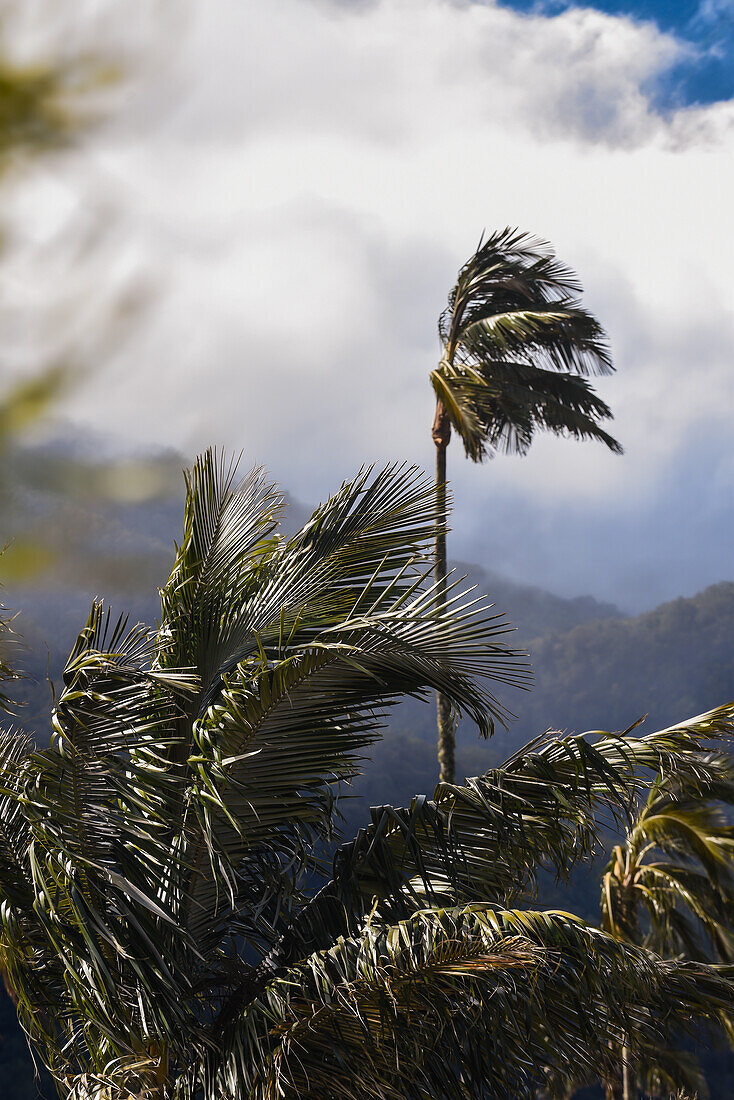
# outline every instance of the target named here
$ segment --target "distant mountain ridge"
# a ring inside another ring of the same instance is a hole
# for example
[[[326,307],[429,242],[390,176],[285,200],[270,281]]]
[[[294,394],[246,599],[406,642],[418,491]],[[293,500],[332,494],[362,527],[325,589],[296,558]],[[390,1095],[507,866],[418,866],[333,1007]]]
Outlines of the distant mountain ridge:
[[[528,650],[535,677],[532,691],[501,694],[517,718],[506,731],[499,727],[489,742],[481,742],[468,722],[460,725],[457,737],[457,774],[474,775],[490,767],[548,728],[579,732],[592,729],[623,730],[646,714],[645,730],[661,728],[734,699],[734,582],[722,582],[688,598],[679,598],[640,615],[623,618],[618,615],[580,622],[568,630],[548,631],[532,639],[520,631],[510,639]],[[357,786],[366,801],[403,803],[412,793],[431,791],[436,778],[434,705],[410,700],[397,709],[386,738],[372,751],[376,764]],[[533,610],[537,591],[531,589],[527,607]],[[562,602],[558,611],[564,616],[570,611]],[[508,600],[509,618],[513,616],[512,601]],[[516,610],[523,605],[515,599]]]
[[[646,713],[649,717],[646,726],[663,727],[734,698],[734,582],[725,581],[708,587],[694,596],[663,603],[653,610],[633,617],[581,623],[566,632],[541,636],[529,642],[536,678],[535,689],[523,710],[522,729],[529,732],[549,723],[561,729],[611,728],[621,730]]]
[[[599,601],[589,595],[568,598],[557,595],[537,586],[513,581],[477,564],[457,561],[450,563],[456,578],[466,574],[467,583],[476,585],[479,592],[487,594],[493,601],[498,611],[502,611],[516,628],[522,645],[526,645],[532,639],[567,631],[587,622],[610,618],[621,619],[625,617],[623,612],[613,604]],[[519,644],[513,639],[512,644]]]

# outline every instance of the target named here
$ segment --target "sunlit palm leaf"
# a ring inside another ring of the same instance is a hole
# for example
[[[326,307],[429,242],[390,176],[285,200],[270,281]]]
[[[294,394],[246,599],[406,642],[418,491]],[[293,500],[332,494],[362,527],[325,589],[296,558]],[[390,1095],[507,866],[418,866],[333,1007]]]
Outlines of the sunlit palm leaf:
[[[628,827],[625,842],[614,848],[602,882],[602,927],[624,942],[645,944],[664,955],[731,963],[734,959],[734,833],[720,804],[734,802],[734,767],[729,753],[697,753],[697,774],[669,772],[657,775],[648,794]],[[674,1049],[660,1046],[651,1050],[644,1073],[637,1075],[642,1085],[655,1095],[667,1095],[665,1088],[682,1089],[681,1096],[708,1095],[698,1086],[702,1075],[694,1057],[679,1055]],[[731,1018],[724,1015],[720,1021],[726,1032],[732,1032]]]
[[[688,1014],[677,1005],[694,1005],[712,1019],[729,1009],[733,992],[727,977],[697,966],[677,967],[634,948],[628,948],[566,914],[499,910],[474,905],[463,909],[424,911],[396,925],[374,924],[307,959],[270,984],[231,1022],[223,1038],[224,1058],[219,1052],[211,1067],[209,1091],[257,1098],[298,1097],[423,1100],[430,1098],[530,1096],[557,1073],[591,1079],[613,1059],[608,1042],[628,1033],[638,1054]]]
[[[605,926],[616,935],[636,941],[644,935],[638,919],[641,910],[649,917],[648,941],[663,954],[683,953],[693,958],[734,960],[734,941],[731,930],[734,913],[734,832],[719,804],[734,802],[734,770],[730,755],[708,753],[699,756],[699,775],[693,782],[688,775],[659,775],[635,820],[630,823],[625,844],[616,848],[605,874],[602,895],[602,915]]]
[[[439,784],[432,799],[416,798],[407,808],[375,807],[370,825],[336,852],[333,878],[302,911],[271,956],[271,965],[290,963],[304,949],[314,950],[357,926],[369,911],[374,898],[380,899],[381,911],[399,919],[425,904],[461,904],[478,898],[508,905],[533,888],[538,870],[543,866],[566,878],[576,861],[594,852],[600,820],[610,826],[631,821],[636,795],[646,790],[653,775],[662,769],[672,784],[684,781],[689,790],[707,791],[721,778],[716,757],[700,752],[710,737],[728,738],[734,735],[734,703],[676,726],[641,737],[602,734],[566,736],[550,734],[531,743],[498,768],[459,785]]]

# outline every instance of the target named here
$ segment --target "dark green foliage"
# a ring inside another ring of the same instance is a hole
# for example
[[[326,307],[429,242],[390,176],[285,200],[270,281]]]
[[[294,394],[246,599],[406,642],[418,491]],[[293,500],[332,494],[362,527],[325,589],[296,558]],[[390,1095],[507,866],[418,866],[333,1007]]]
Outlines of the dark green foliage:
[[[435,494],[415,472],[400,468],[357,475],[287,540],[274,529],[280,500],[257,471],[238,483],[232,469],[207,453],[188,476],[185,532],[169,582],[161,592],[161,622],[154,633],[108,616],[97,601],[67,661],[48,749],[6,730],[0,740],[0,954],[24,1024],[56,1077],[73,1079],[79,1095],[96,1097],[101,1081],[151,1096],[362,1097],[530,1096],[543,1081],[551,1087],[570,1067],[587,1079],[608,1063],[623,1031],[636,1058],[697,1018],[716,1019],[734,1003],[733,977],[698,964],[662,963],[654,954],[623,945],[571,916],[527,908],[540,865],[561,873],[590,855],[602,823],[625,822],[650,773],[662,770],[700,788],[708,781],[703,746],[734,731],[732,705],[647,736],[545,737],[464,785],[444,784],[402,809],[379,806],[366,829],[324,861],[337,824],[334,801],[382,730],[384,706],[437,688],[486,735],[505,714],[490,687],[523,683],[524,667],[504,645],[505,621],[455,587],[445,601],[426,579],[426,546],[433,532]]]

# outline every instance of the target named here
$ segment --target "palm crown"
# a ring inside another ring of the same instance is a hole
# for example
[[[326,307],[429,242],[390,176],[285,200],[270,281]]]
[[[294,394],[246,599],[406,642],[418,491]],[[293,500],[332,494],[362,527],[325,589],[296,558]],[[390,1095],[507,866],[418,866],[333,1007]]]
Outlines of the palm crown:
[[[734,704],[645,738],[545,736],[491,772],[400,808],[378,807],[354,839],[337,847],[327,870],[324,843],[334,836],[335,794],[381,729],[380,708],[406,693],[439,689],[486,734],[503,711],[491,688],[523,680],[524,667],[502,641],[505,621],[453,586],[446,604],[424,578],[436,496],[416,472],[396,467],[348,481],[292,539],[280,539],[274,526],[281,500],[258,472],[237,483],[234,471],[208,453],[188,476],[184,538],[162,598],[162,619],[156,632],[114,621],[96,603],[68,661],[47,750],[8,730],[0,738],[0,959],[25,1027],[67,1096],[178,1098],[430,1098],[532,1096],[537,1085],[576,1075],[595,1077],[624,1035],[639,1058],[674,1025],[730,1012],[734,995],[730,976],[702,963],[668,962],[567,915],[512,908],[530,896],[538,865],[564,872],[595,845],[595,814],[623,821],[650,769],[683,777],[692,790],[711,774],[701,746],[734,730]]]
[[[600,441],[617,454],[622,448],[598,423],[612,416],[610,409],[595,393],[584,376],[609,373],[614,369],[603,329],[595,317],[581,306],[578,297],[582,289],[575,274],[557,259],[546,242],[508,228],[490,235],[462,268],[438,327],[444,353],[438,367],[430,374],[440,413],[461,437],[467,456],[478,463],[498,449],[525,454],[537,429]]]

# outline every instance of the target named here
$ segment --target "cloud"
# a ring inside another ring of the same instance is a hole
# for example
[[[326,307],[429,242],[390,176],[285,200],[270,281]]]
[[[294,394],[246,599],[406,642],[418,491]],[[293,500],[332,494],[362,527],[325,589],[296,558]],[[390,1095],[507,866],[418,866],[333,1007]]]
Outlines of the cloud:
[[[33,318],[56,301],[65,273],[88,289],[87,310],[107,278],[96,252],[71,260],[68,237],[79,220],[123,240],[128,267],[160,288],[154,303],[66,411],[78,425],[102,425],[134,443],[173,444],[189,451],[213,440],[265,462],[302,499],[319,498],[364,460],[401,457],[431,466],[429,371],[437,357],[436,321],[456,272],[485,228],[516,224],[549,238],[584,281],[587,302],[609,328],[619,373],[599,386],[617,414],[614,430],[628,451],[621,461],[595,448],[542,438],[525,461],[497,459],[489,469],[472,469],[453,446],[449,464],[456,484],[455,550],[479,546],[479,515],[490,525],[494,500],[515,501],[518,512],[628,516],[651,501],[684,459],[701,473],[686,480],[694,513],[705,464],[724,449],[733,392],[734,294],[730,277],[730,196],[734,190],[732,103],[660,114],[650,89],[691,48],[649,24],[578,8],[551,17],[456,0],[383,0],[349,5],[317,0],[212,0],[192,8],[178,35],[161,40],[160,66],[148,66],[111,124],[24,188],[16,201],[24,213],[10,270],[33,289]],[[46,253],[58,245],[55,265],[43,264],[33,230],[43,213],[49,223]],[[570,576],[585,550],[576,539],[565,562]],[[543,582],[544,557],[535,538],[534,577]],[[689,443],[704,433],[710,446],[698,456]]]
[[[703,24],[717,23],[731,20],[734,16],[734,2],[731,0],[701,0],[692,22],[699,22]]]
[[[541,138],[573,136],[590,143],[633,144],[666,132],[645,91],[651,82],[692,53],[691,45],[659,31],[654,25],[606,15],[588,8],[572,8],[553,17],[521,13],[490,3],[468,3],[461,0],[381,0],[367,4],[312,0],[279,0],[267,6],[216,0],[193,11],[191,27],[175,64],[167,66],[166,79],[177,87],[182,98],[169,124],[179,137],[197,141],[247,141],[266,134],[333,135],[388,145],[426,140],[456,126],[514,125]],[[149,103],[138,119],[144,128],[149,124]]]

